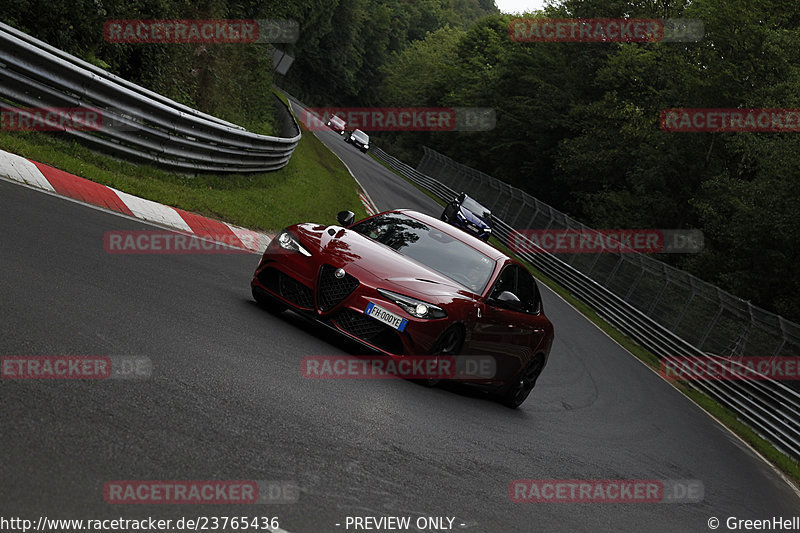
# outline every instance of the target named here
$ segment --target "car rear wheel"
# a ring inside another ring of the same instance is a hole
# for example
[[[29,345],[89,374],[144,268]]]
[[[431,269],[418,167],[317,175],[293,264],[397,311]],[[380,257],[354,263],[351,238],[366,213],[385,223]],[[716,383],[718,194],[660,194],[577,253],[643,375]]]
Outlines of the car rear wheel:
[[[441,335],[434,345],[430,355],[452,356],[456,356],[460,354],[465,337],[464,328],[460,325],[456,324],[446,329]],[[437,385],[442,379],[435,378],[430,378],[426,379],[415,380],[425,386],[432,387]]]
[[[252,287],[252,295],[255,301],[262,307],[266,309],[270,312],[276,314],[280,313],[287,309],[288,306],[270,296],[263,291],[256,287]]]
[[[525,367],[518,377],[516,381],[509,385],[502,394],[500,399],[502,404],[512,408],[518,408],[527,398],[535,386],[539,376],[543,370],[545,361],[543,354],[538,354],[529,360]]]

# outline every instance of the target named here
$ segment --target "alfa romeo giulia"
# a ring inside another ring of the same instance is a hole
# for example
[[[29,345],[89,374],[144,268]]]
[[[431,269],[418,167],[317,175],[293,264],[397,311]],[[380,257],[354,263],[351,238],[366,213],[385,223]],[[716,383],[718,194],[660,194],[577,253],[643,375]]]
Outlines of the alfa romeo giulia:
[[[381,213],[355,223],[353,212],[344,211],[338,214],[338,225],[298,224],[283,229],[268,245],[250,283],[255,300],[275,313],[287,308],[326,325],[374,351],[395,358],[415,356],[484,356],[493,359],[494,374],[467,381],[498,397],[506,405],[517,408],[528,397],[547,362],[554,337],[553,326],[544,313],[537,284],[526,267],[479,239],[437,219],[414,211],[402,210]]]

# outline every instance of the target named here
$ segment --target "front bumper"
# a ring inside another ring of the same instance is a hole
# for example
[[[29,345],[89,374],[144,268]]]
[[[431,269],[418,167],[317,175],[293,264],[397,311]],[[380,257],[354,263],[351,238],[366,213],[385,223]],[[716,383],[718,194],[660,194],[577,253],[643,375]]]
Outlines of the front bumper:
[[[336,280],[332,273],[337,269],[335,265],[324,264],[317,266],[299,254],[268,249],[255,272],[251,285],[254,289],[282,302],[298,313],[332,327],[340,333],[371,349],[389,356],[428,355],[442,331],[452,322],[448,318],[434,319],[424,319],[413,316],[378,292],[379,288],[397,291],[394,287],[384,284],[379,284],[356,272],[346,275],[343,280]],[[363,313],[370,303],[375,304],[407,320],[407,324],[401,332]]]

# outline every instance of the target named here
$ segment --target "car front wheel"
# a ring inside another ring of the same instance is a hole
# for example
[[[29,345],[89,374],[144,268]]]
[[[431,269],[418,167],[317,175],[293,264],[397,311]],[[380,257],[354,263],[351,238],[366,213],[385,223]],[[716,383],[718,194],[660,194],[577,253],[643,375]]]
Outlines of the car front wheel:
[[[465,338],[465,332],[463,327],[459,325],[453,325],[444,331],[434,345],[430,355],[452,356],[456,356],[460,354]],[[420,379],[415,381],[429,387],[435,386],[442,380],[437,378],[428,378],[426,379]]]

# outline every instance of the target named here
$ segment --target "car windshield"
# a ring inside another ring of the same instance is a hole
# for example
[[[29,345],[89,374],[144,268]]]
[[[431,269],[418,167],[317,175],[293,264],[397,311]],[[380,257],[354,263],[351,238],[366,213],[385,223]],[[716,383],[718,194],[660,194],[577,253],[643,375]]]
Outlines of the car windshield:
[[[476,201],[469,197],[466,197],[462,203],[462,206],[473,213],[481,217],[485,218],[490,215],[490,211],[484,206],[480,204]]]
[[[331,123],[338,125],[342,125],[344,124],[344,120],[341,118],[335,115],[330,118]]]
[[[390,247],[419,262],[464,286],[477,294],[482,294],[495,268],[495,261],[472,247],[452,236],[415,219],[399,213],[386,213],[361,222],[353,226],[353,230]]]
[[[355,138],[361,142],[365,143],[369,143],[369,139],[368,135],[359,130],[355,130],[351,136]]]

